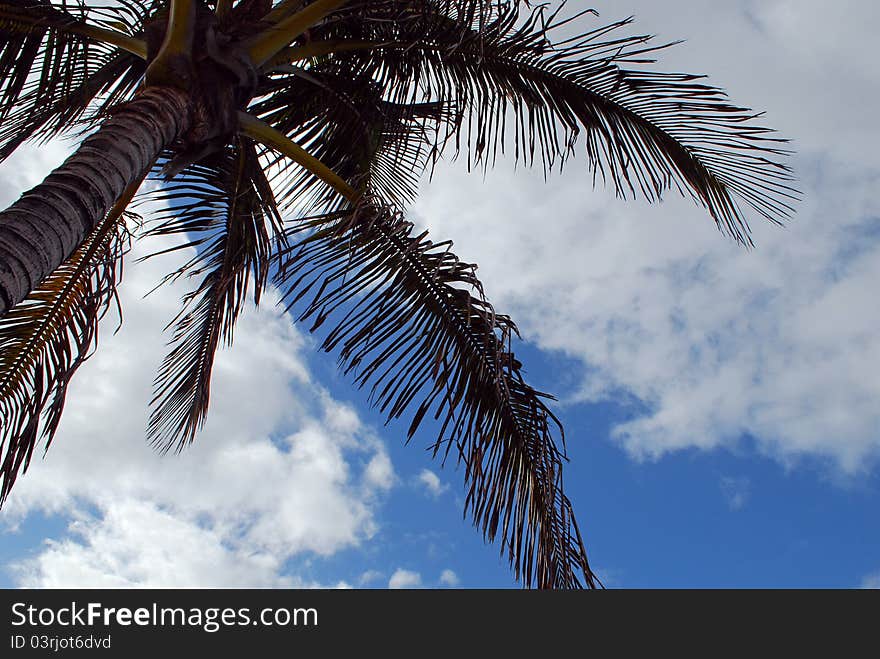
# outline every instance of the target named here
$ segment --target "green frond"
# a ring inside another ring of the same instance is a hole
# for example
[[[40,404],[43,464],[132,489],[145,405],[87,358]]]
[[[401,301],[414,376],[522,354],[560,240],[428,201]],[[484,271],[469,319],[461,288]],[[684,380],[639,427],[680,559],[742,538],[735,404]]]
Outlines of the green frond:
[[[359,387],[369,387],[370,401],[390,419],[410,415],[409,438],[429,414],[440,426],[433,452],[445,459],[450,452],[464,465],[468,491],[466,508],[489,541],[498,540],[517,576],[527,586],[572,588],[599,585],[588,564],[582,539],[562,485],[562,428],[544,401],[549,397],[528,386],[509,346],[516,329],[509,317],[498,314],[485,299],[473,265],[461,262],[446,243],[434,244],[401,216],[365,202],[353,212],[301,223],[287,234],[293,245],[282,255],[278,281],[291,308],[300,310],[298,319],[311,321],[311,332],[324,328],[323,350],[337,353],[344,373],[351,374]]]
[[[121,277],[121,259],[128,243],[126,220],[132,217],[124,211],[137,186],[132,186],[130,194],[123,197],[74,254],[40,284],[38,288],[0,320],[0,474],[0,504],[7,497],[19,473],[26,471],[38,441],[43,438],[47,450],[58,428],[69,382],[96,344],[98,323],[116,298],[116,288]]]
[[[186,276],[202,279],[196,289],[185,297],[182,311],[175,320],[169,352],[162,364],[155,382],[148,433],[154,444],[166,450],[176,444],[179,450],[191,441],[204,422],[208,407],[211,373],[215,351],[221,342],[231,345],[235,323],[251,285],[256,303],[265,287],[273,251],[273,239],[280,228],[280,220],[271,190],[265,178],[252,142],[240,138],[234,147],[187,169],[172,182],[156,193],[171,209],[158,218],[148,232],[155,235],[187,234],[183,247],[196,247],[196,255],[170,278]]]

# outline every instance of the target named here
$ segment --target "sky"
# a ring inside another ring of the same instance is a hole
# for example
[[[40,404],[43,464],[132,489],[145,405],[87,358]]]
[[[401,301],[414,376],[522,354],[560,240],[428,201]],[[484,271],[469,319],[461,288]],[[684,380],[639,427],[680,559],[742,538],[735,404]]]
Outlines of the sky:
[[[453,238],[458,256],[475,263],[492,303],[516,320],[526,340],[516,348],[533,385],[556,393],[570,453],[564,476],[593,565],[605,584],[613,588],[752,587],[880,587],[880,374],[880,310],[875,293],[880,276],[880,163],[874,110],[880,105],[880,75],[871,45],[880,10],[867,0],[820,3],[814,0],[596,1],[593,26],[635,14],[634,31],[686,42],[661,53],[656,68],[709,74],[709,82],[727,90],[735,103],[767,111],[762,121],[792,140],[792,164],[804,197],[786,228],[752,222],[756,247],[748,251],[719,234],[703,210],[670,195],[659,205],[617,200],[609,189],[593,185],[583,157],[549,178],[501,160],[491,172],[468,174],[463,163],[441,163],[410,213],[437,240]],[[162,333],[186,288],[166,285],[144,298],[175,259],[167,257],[135,263],[137,256],[165,245],[141,244],[127,260],[121,290],[125,321],[118,332],[113,318],[102,327],[99,349],[74,378],[59,432],[45,459],[36,459],[0,513],[0,587],[240,587],[517,588],[497,545],[487,545],[463,514],[462,472],[430,460],[425,436],[404,445],[405,424],[386,424],[308,335],[268,300],[243,314],[234,345],[217,356],[208,423],[193,446],[181,455],[158,455],[144,439],[151,385],[169,337]],[[68,145],[30,147],[0,167],[0,204],[6,205],[61,161]]]

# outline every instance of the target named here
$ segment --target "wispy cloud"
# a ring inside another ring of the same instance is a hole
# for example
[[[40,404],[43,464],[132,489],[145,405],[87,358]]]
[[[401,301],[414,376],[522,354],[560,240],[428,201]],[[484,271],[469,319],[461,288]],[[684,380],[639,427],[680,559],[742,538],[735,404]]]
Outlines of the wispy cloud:
[[[383,578],[383,574],[381,572],[374,570],[367,570],[360,575],[357,581],[359,586],[368,586],[375,583]]]
[[[733,511],[741,510],[746,504],[750,497],[751,483],[749,477],[734,477],[724,476],[719,480],[720,489],[723,497],[728,507]]]

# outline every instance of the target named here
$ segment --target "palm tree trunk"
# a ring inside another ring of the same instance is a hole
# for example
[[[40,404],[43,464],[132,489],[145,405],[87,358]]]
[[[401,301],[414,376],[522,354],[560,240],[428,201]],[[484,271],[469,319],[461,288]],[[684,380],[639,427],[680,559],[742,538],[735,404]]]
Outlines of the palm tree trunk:
[[[39,184],[0,214],[0,318],[28,295],[40,282],[74,252],[98,221],[102,219],[121,194],[151,166],[165,147],[189,127],[190,117],[186,93],[170,87],[147,87],[131,101],[120,108],[61,165]]]

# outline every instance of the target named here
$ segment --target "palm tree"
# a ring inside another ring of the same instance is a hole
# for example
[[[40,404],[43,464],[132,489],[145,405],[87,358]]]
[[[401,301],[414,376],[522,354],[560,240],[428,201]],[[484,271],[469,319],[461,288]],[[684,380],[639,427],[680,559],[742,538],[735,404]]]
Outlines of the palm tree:
[[[563,166],[583,140],[593,175],[611,183],[618,195],[656,199],[673,188],[705,207],[720,229],[742,244],[751,245],[744,207],[778,224],[789,214],[795,194],[778,139],[696,76],[649,72],[640,67],[662,47],[623,33],[630,19],[587,30],[583,11],[572,16],[515,0],[124,0],[105,5],[74,0],[0,0],[0,160],[24,143],[77,131],[86,136],[70,158],[0,215],[0,501],[4,500],[41,440],[47,449],[59,424],[68,383],[96,342],[97,322],[114,301],[118,272],[134,218],[127,208],[147,176],[167,181],[153,192],[169,209],[148,221],[138,235],[180,235],[196,255],[170,277],[193,276],[199,281],[174,321],[170,351],[156,378],[148,435],[161,450],[186,447],[206,418],[213,355],[220,342],[229,343],[244,300],[274,284],[309,329],[323,332],[323,345],[388,418],[409,417],[409,439],[429,414],[438,427],[434,456],[464,464],[467,512],[489,541],[498,540],[517,577],[528,587],[598,586],[562,482],[564,435],[545,394],[527,385],[511,348],[517,327],[487,302],[473,265],[458,260],[447,242],[434,243],[403,217],[423,173],[443,155],[465,155],[471,167],[489,167],[501,152],[548,171]]]

